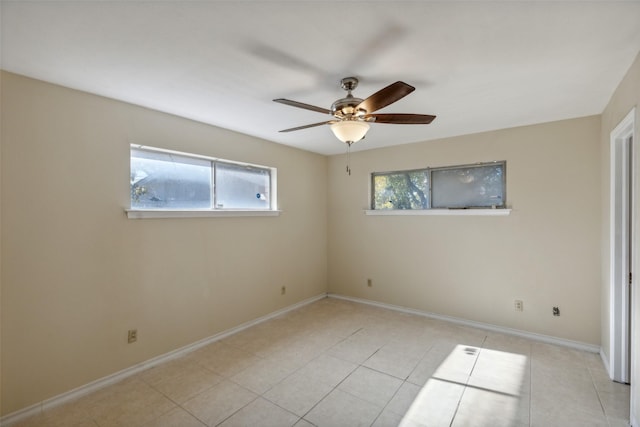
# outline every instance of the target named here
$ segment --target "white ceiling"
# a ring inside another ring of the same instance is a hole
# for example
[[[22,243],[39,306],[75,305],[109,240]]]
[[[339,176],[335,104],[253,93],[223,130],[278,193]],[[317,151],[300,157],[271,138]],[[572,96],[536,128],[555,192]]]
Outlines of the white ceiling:
[[[400,79],[416,87],[416,91],[380,112],[433,114],[438,116],[431,125],[403,125],[373,124],[366,138],[352,147],[359,150],[597,114],[601,113],[640,49],[640,1],[546,2],[310,1],[11,1],[1,1],[1,66],[5,70],[170,113],[273,141],[324,154],[344,153],[346,147],[324,126],[283,134],[278,130],[327,120],[329,116],[271,102],[275,98],[283,97],[327,108],[345,93],[339,86],[339,78],[354,75],[361,79],[353,95],[363,98]]]

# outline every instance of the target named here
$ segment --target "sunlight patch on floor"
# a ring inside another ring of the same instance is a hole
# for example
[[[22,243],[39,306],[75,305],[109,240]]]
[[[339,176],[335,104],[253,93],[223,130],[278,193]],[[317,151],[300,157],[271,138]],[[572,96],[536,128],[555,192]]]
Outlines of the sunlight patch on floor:
[[[528,390],[524,390],[523,382],[528,364],[526,356],[506,352],[458,344],[442,363],[423,387],[402,420],[400,426],[407,427],[418,425],[467,425],[471,421],[476,425],[509,426],[518,425],[519,409],[523,394],[528,394]]]

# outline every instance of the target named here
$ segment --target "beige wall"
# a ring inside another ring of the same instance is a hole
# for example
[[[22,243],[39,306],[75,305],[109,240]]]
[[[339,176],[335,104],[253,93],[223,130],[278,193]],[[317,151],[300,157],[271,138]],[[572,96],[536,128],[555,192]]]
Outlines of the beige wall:
[[[601,164],[602,196],[601,209],[603,218],[601,231],[602,239],[602,255],[601,298],[602,322],[601,328],[602,340],[602,348],[606,356],[610,357],[610,309],[610,291],[609,276],[610,272],[609,257],[609,240],[610,216],[609,207],[610,191],[609,187],[610,179],[610,133],[635,105],[636,106],[635,131],[636,140],[640,134],[640,70],[640,53],[615,92],[601,116]],[[635,155],[635,186],[636,201],[640,200],[640,174],[637,169],[640,164],[640,152],[637,140],[634,145]],[[640,266],[640,234],[640,215],[636,213],[635,236],[635,267]],[[632,332],[632,353],[636,360],[636,366],[640,367],[637,363],[640,353],[640,330],[636,327]],[[633,309],[633,325],[640,325],[640,293],[636,292],[632,303]],[[632,406],[632,412],[640,407],[640,396],[635,396]],[[636,372],[631,380],[633,385],[640,383],[640,373]]]
[[[7,414],[180,347],[327,291],[327,225],[326,216],[327,158],[320,156],[146,109],[10,74],[2,73],[2,117],[2,213],[2,414]],[[131,142],[278,167],[279,206],[284,212],[278,217],[128,220],[123,209],[129,205],[129,146]],[[138,343],[127,344],[127,329],[138,328]],[[287,295],[280,296],[280,286],[287,285]]]
[[[329,291],[341,294],[598,345],[600,341],[600,116],[583,118],[361,152],[351,155],[351,177],[344,173],[345,156],[333,156],[329,163]],[[369,174],[373,172],[474,163],[495,160],[507,160],[507,204],[513,208],[511,216],[365,216],[363,212],[369,205]],[[514,299],[524,300],[524,312],[514,311]],[[552,317],[552,306],[561,308],[561,317]],[[366,278],[373,279],[373,288],[366,287]]]

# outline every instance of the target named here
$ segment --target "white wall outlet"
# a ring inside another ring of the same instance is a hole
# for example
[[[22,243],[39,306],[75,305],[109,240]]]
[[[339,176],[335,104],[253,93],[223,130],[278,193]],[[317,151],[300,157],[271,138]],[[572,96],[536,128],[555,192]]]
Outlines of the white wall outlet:
[[[514,303],[515,310],[521,312],[523,311],[523,301],[521,300],[515,300]]]

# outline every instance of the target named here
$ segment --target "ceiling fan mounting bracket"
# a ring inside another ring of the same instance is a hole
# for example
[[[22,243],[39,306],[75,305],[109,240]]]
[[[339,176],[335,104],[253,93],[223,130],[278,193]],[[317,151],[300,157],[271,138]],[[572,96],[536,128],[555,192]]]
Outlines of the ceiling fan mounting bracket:
[[[341,80],[341,87],[346,91],[350,93],[352,91],[357,87],[359,82],[357,78],[355,77],[346,77],[342,79]]]

